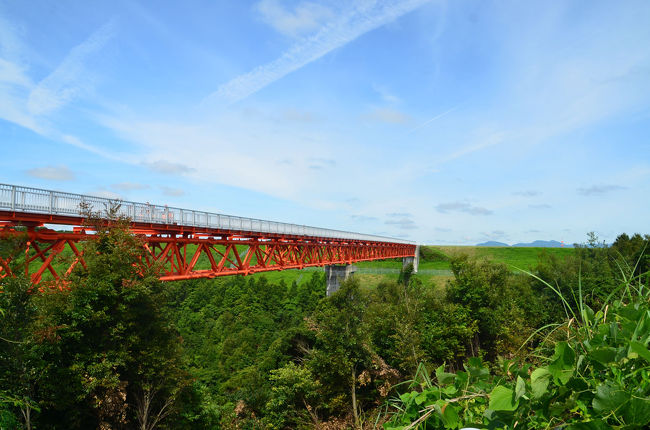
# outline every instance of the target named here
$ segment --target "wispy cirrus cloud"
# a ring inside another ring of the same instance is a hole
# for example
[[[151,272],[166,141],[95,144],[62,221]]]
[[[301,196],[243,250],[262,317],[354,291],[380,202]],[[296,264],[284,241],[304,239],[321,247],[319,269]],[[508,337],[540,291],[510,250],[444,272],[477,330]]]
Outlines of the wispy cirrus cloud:
[[[60,108],[74,99],[82,96],[89,91],[92,86],[92,81],[85,66],[86,61],[93,55],[100,51],[114,35],[114,26],[113,21],[109,21],[94,32],[84,41],[72,49],[58,66],[32,89],[27,100],[27,107],[30,113],[37,115],[47,114]]]
[[[255,6],[256,11],[260,14],[262,20],[279,32],[288,36],[295,37],[308,33],[317,29],[326,21],[332,18],[333,14],[332,10],[322,4],[304,1],[299,3],[291,10],[286,8],[277,0],[261,0]]]
[[[627,187],[611,184],[603,184],[599,185],[593,185],[589,187],[578,188],[577,193],[584,196],[600,195],[612,192],[626,189]]]
[[[84,143],[78,138],[57,129],[48,118],[51,114],[77,99],[88,96],[93,91],[94,75],[85,64],[97,55],[114,35],[114,25],[112,20],[97,29],[87,38],[72,48],[59,64],[44,78],[37,83],[30,77],[30,57],[31,49],[23,43],[14,26],[8,24],[4,18],[0,17],[0,118],[18,125],[47,138],[79,147],[107,158],[125,160],[108,152]]]
[[[204,101],[206,102],[233,103],[241,100],[253,94],[272,83],[316,60],[336,49],[349,43],[365,33],[389,23],[429,2],[431,0],[380,0],[373,2],[353,2],[351,7],[323,26],[312,36],[303,39],[298,42],[274,61],[260,66],[247,73],[241,75],[222,85]]]
[[[416,131],[443,117],[450,113],[454,111],[459,107],[457,106],[456,106],[436,115],[417,126],[408,131],[410,132],[409,133]]]

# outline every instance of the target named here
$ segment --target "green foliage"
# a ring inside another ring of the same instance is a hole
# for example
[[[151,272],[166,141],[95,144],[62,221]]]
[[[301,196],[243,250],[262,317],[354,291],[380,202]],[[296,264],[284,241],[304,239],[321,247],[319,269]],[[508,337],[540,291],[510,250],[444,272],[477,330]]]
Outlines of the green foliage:
[[[650,253],[648,248],[650,244],[650,235],[642,235],[637,233],[631,236],[624,233],[617,237],[611,247],[612,253],[621,257],[620,262],[623,272],[632,272],[633,276],[642,277],[647,286],[648,283],[650,270]]]
[[[303,361],[313,345],[315,335],[304,324],[304,318],[313,312],[325,295],[325,281],[322,273],[313,272],[309,279],[299,284],[271,283],[264,277],[253,278],[231,277],[214,280],[197,280],[166,284],[167,312],[172,315],[182,337],[186,366],[199,385],[202,399],[208,397],[209,401],[200,401],[195,404],[194,416],[213,423],[215,427],[229,428],[237,425],[244,428],[262,426],[259,417],[271,413],[276,394],[270,375],[273,370],[282,368],[292,361]],[[304,405],[296,404],[295,415],[286,416],[289,423],[308,412]],[[278,424],[285,418],[275,418]]]
[[[197,280],[160,284],[155,273],[139,264],[142,246],[118,218],[113,229],[97,226],[98,236],[84,246],[87,268],[78,266],[71,279],[69,292],[53,294],[30,293],[31,283],[18,277],[2,279],[0,304],[0,428],[24,427],[28,410],[34,427],[47,428],[135,427],[142,414],[138,408],[150,399],[150,414],[161,418],[156,427],[246,429],[268,428],[357,427],[370,423],[390,394],[394,413],[386,427],[457,428],[467,425],[497,428],[574,426],[642,428],[647,422],[650,326],[643,254],[647,237],[621,235],[610,249],[594,240],[565,258],[555,251],[543,254],[530,277],[515,273],[512,267],[467,257],[448,258],[445,253],[423,247],[422,258],[430,264],[450,264],[454,273],[445,288],[429,289],[407,266],[397,281],[383,281],[374,289],[349,280],[334,296],[326,297],[323,273],[314,271],[299,282],[271,281],[265,276]],[[15,256],[13,262],[20,265],[19,243],[0,243],[0,251]],[[424,369],[437,369],[431,376]]]
[[[356,396],[363,394],[357,392],[357,379],[360,374],[372,366],[372,352],[367,333],[363,329],[362,323],[367,303],[366,297],[360,291],[358,282],[354,280],[349,280],[342,283],[340,289],[327,300],[323,301],[311,317],[312,329],[316,335],[316,344],[310,355],[308,365],[312,372],[317,375],[327,389],[326,396],[349,399],[351,413],[356,414]]]
[[[5,397],[13,399],[13,409],[20,409],[21,421],[26,427],[89,428],[104,426],[122,427],[136,423],[146,416],[141,428],[151,428],[153,422],[172,418],[179,405],[178,399],[187,379],[181,368],[180,346],[176,333],[162,311],[162,286],[154,271],[147,271],[139,262],[143,251],[138,239],[129,233],[125,220],[114,219],[111,227],[96,225],[97,234],[85,246],[86,268],[79,266],[69,279],[69,291],[53,293],[38,293],[29,282],[19,277],[2,279],[1,306],[5,311],[0,324],[3,339],[0,343],[0,381]]]
[[[36,393],[36,385],[39,379],[39,371],[43,366],[42,358],[32,331],[37,313],[37,308],[30,293],[31,285],[23,276],[8,278],[3,280],[0,296],[0,307],[3,311],[0,315],[0,428],[14,428],[18,422],[31,422],[32,416],[39,411],[39,407],[34,400]]]
[[[61,293],[55,301],[50,297],[43,297],[45,312],[40,323],[43,330],[54,331],[56,339],[47,345],[47,361],[58,365],[45,370],[44,375],[46,382],[40,395],[51,405],[43,413],[44,419],[62,423],[69,422],[71,426],[85,426],[97,423],[118,426],[137,419],[142,414],[136,406],[155,394],[149,413],[159,412],[168,400],[173,400],[183,384],[184,375],[180,368],[180,351],[176,335],[160,309],[162,285],[153,271],[148,271],[139,263],[142,250],[137,238],[129,233],[126,226],[117,221],[112,228],[97,227],[97,237],[86,245],[86,269],[73,273],[69,293]],[[77,405],[70,414],[71,403]]]
[[[617,289],[619,298],[609,300],[597,313],[580,300],[577,305],[580,309],[579,317],[568,319],[561,328],[565,339],[554,342],[552,356],[546,344],[539,347],[538,355],[548,357],[545,364],[534,369],[529,365],[506,361],[495,375],[490,375],[488,367],[471,358],[465,366],[465,372],[445,373],[442,367],[438,368],[436,384],[418,384],[417,379],[410,384],[410,389],[393,402],[398,411],[384,428],[458,428],[462,426],[497,428],[630,428],[647,428],[650,424],[650,308],[650,294],[645,286],[636,281],[625,283]]]
[[[490,359],[494,359],[499,354],[507,354],[516,350],[537,325],[536,306],[537,299],[528,286],[520,281],[505,265],[484,261],[470,260],[466,255],[453,259],[451,264],[454,277],[449,283],[447,290],[447,301],[460,306],[476,325],[475,335],[470,345],[473,355],[480,350]]]
[[[478,332],[478,321],[471,315],[471,311],[464,306],[438,299],[434,299],[424,315],[420,331],[421,347],[426,353],[428,363],[449,363],[453,368],[457,368],[469,357],[473,355],[473,342]]]
[[[269,428],[296,428],[300,426],[305,426],[312,421],[309,414],[316,409],[319,398],[318,392],[320,385],[308,368],[302,367],[291,362],[283,367],[270,371],[270,378],[272,394],[266,406],[266,423]]]

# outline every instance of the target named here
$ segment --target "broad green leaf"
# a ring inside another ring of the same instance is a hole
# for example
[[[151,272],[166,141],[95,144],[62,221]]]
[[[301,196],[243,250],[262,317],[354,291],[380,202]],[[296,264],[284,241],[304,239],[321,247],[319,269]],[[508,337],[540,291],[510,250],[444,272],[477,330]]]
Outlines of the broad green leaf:
[[[497,385],[489,395],[489,409],[496,411],[512,411],[516,409],[518,405],[518,401],[514,401],[514,391],[501,385]]]
[[[400,395],[400,400],[404,403],[409,403],[413,398],[414,397],[418,395],[420,393],[413,391],[415,392],[410,392],[404,393]]]
[[[453,383],[455,378],[456,378],[456,375],[452,373],[448,373],[444,371],[444,366],[440,365],[435,371],[437,380],[439,384],[444,385],[451,383]]]
[[[532,394],[534,398],[539,398],[543,396],[546,392],[549,384],[551,375],[547,368],[539,368],[532,372],[531,377],[531,388]]]
[[[615,348],[609,347],[604,347],[602,348],[598,348],[594,350],[589,354],[592,359],[604,365],[607,365],[615,361],[617,352]]]
[[[453,385],[451,385],[446,387],[441,391],[446,395],[451,396],[455,395],[458,391],[458,389]]]
[[[468,373],[463,371],[458,371],[456,374],[456,386],[459,387],[463,387],[467,384],[469,377]]]
[[[423,403],[427,400],[427,393],[426,391],[418,394],[415,398],[415,402],[417,405],[421,405]]]
[[[593,407],[598,413],[607,414],[616,411],[625,406],[629,399],[630,395],[612,382],[608,381],[606,383],[598,386],[596,390],[596,394],[592,402]]]
[[[572,375],[573,375],[575,359],[575,353],[566,342],[558,342],[555,347],[555,353],[550,364],[547,366],[550,373],[558,384],[565,385]]]
[[[443,407],[442,418],[446,427],[449,428],[458,428],[459,418],[458,412],[454,406],[450,404]]]
[[[518,401],[525,393],[526,388],[525,381],[519,376],[517,376],[516,386],[515,391],[515,401]]]
[[[630,425],[634,424],[643,426],[647,429],[650,424],[650,399],[644,399],[636,397],[632,397],[626,409],[623,414],[626,424]]]
[[[471,377],[474,377],[478,379],[483,379],[489,375],[489,369],[485,366],[480,358],[476,357],[468,358],[468,362],[465,366],[466,370],[467,370]]]
[[[630,344],[628,356],[630,358],[635,358],[640,357],[644,359],[650,363],[650,350],[644,345],[633,340]],[[635,353],[637,357],[633,356]]]

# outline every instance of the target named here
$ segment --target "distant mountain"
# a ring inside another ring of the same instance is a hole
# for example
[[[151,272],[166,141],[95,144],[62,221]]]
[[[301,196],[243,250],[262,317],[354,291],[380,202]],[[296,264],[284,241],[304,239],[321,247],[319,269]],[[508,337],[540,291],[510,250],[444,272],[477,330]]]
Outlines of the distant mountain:
[[[514,247],[537,247],[554,248],[558,248],[563,247],[562,243],[554,240],[547,241],[541,240],[536,240],[529,243],[517,243],[511,246]],[[564,244],[564,247],[573,247],[573,244]]]
[[[476,246],[483,247],[508,247],[509,245],[505,243],[494,241],[488,241],[486,242],[477,244]]]
[[[566,244],[562,245],[562,243],[554,240],[547,241],[541,240],[536,240],[529,243],[517,243],[511,246],[514,247],[532,247],[555,248],[565,247],[568,248],[572,248],[574,244]],[[502,242],[492,241],[488,241],[475,245],[478,247],[510,247],[510,245]]]

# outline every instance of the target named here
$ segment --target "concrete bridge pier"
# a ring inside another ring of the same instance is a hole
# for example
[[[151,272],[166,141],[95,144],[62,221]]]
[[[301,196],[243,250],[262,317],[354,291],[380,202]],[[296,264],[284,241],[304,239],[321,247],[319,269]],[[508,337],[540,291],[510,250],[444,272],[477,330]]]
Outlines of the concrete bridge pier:
[[[415,255],[414,257],[403,257],[403,269],[407,267],[410,264],[414,265],[413,266],[413,273],[417,273],[418,271],[419,259],[419,253],[420,249],[419,244],[416,248]]]
[[[347,264],[348,265],[328,265],[324,266],[325,270],[326,279],[327,285],[327,290],[326,295],[329,296],[338,291],[341,282],[351,277],[357,270],[356,266]]]

